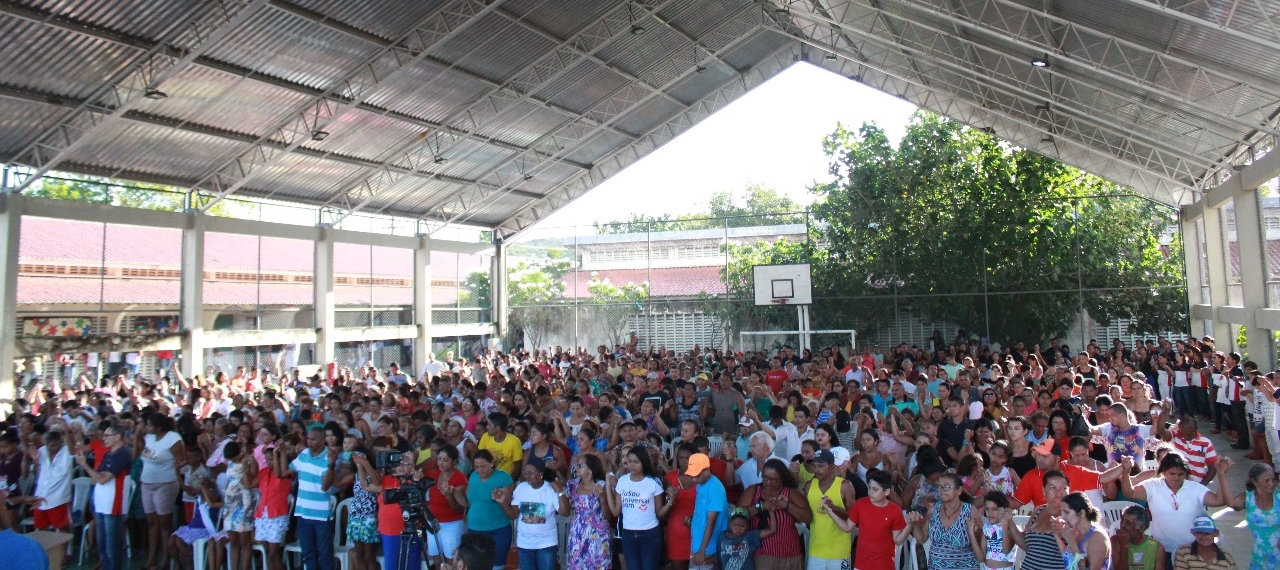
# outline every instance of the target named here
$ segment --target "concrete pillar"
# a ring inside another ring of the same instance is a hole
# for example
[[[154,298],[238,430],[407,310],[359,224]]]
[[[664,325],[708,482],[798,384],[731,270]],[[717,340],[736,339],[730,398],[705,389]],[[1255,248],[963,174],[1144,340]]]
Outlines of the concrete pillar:
[[[320,239],[314,243],[314,270],[313,283],[314,299],[313,303],[314,319],[314,326],[316,330],[315,355],[315,363],[321,367],[321,371],[327,370],[327,364],[336,358],[331,331],[334,327],[335,319],[335,302],[333,288],[334,276],[334,244],[329,228],[320,228]]]
[[[1183,216],[1180,222],[1183,248],[1188,310],[1193,306],[1205,303],[1202,297],[1202,280],[1201,251],[1196,222],[1198,218]],[[1190,329],[1193,337],[1200,338],[1207,334],[1211,334],[1201,319],[1190,318]]]
[[[1206,206],[1204,215],[1205,249],[1211,304],[1216,308],[1228,305],[1228,289],[1227,282],[1225,229],[1219,208]],[[1218,347],[1235,349],[1234,340],[1231,336],[1229,323],[1216,318],[1212,322],[1213,330],[1212,334]]]
[[[0,403],[7,404],[16,396],[16,386],[14,362],[17,353],[16,344],[17,340],[16,323],[18,263],[22,215],[24,211],[24,197],[18,194],[2,193],[0,197],[0,250],[5,257],[5,262],[0,265],[0,366],[6,367],[4,373],[0,375]],[[56,366],[54,362],[45,366]]]
[[[205,329],[205,318],[203,304],[204,252],[206,217],[200,214],[191,214],[186,217],[187,225],[182,232],[182,246],[180,288],[180,316],[183,332],[181,343],[181,355],[180,368],[184,376],[189,377],[205,374],[203,333]]]
[[[1246,326],[1246,333],[1249,359],[1257,363],[1260,371],[1273,370],[1272,364],[1275,348],[1270,331],[1257,325],[1254,317],[1256,311],[1267,308],[1265,242],[1258,191],[1254,189],[1237,195],[1234,199],[1236,224],[1239,248],[1243,304],[1249,316]]]
[[[414,250],[414,290],[413,303],[414,321],[417,333],[413,346],[413,360],[411,371],[416,374],[416,378],[420,378],[423,372],[433,345],[432,330],[432,295],[431,282],[432,278],[430,240],[426,235],[419,235],[417,246]]]
[[[498,340],[503,344],[502,348],[506,349],[505,342],[509,333],[507,259],[505,243],[499,239],[495,239],[491,275],[491,319],[495,326],[495,334]]]

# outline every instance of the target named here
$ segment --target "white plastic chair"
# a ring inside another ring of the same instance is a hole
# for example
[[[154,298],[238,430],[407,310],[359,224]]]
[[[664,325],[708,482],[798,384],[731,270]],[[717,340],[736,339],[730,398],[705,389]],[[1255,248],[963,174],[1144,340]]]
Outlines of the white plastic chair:
[[[1110,528],[1121,520],[1123,513],[1128,507],[1135,506],[1139,506],[1137,503],[1128,501],[1107,501],[1099,507],[1104,517],[1102,524],[1107,527]]]
[[[719,435],[713,435],[708,437],[710,456],[713,457],[719,457],[721,448],[724,442],[723,437]]]
[[[210,538],[200,538],[192,542],[193,560],[193,566],[194,570],[207,570],[207,560],[206,551]],[[222,528],[223,517],[219,516],[213,521],[214,525],[213,534],[220,532]],[[196,516],[200,516],[197,511]]]

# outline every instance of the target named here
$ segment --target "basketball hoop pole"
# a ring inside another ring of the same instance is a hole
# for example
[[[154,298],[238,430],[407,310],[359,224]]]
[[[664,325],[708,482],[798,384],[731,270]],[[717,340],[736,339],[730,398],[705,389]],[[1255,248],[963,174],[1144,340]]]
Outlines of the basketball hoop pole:
[[[797,305],[799,338],[799,347],[797,351],[802,354],[805,349],[810,349],[811,339],[808,305]]]

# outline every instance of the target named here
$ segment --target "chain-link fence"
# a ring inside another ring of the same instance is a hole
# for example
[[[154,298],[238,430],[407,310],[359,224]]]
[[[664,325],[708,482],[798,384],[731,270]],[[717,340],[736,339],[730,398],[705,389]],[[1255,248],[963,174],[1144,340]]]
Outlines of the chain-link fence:
[[[1056,336],[1075,348],[1094,341],[1105,349],[1116,339],[1129,344],[1156,335],[1141,315],[1152,310],[1152,297],[1174,302],[1174,311],[1186,312],[1183,283],[1156,287],[1107,279],[1107,261],[1089,258],[1116,245],[1100,243],[1087,218],[1045,221],[1056,225],[1047,244],[1034,244],[1034,259],[985,260],[986,247],[974,245],[975,237],[955,235],[956,247],[922,252],[905,242],[913,236],[889,227],[878,232],[882,243],[876,250],[831,245],[831,229],[810,213],[539,229],[507,250],[510,332],[507,345],[534,348],[638,344],[639,348],[689,349],[695,346],[753,350],[800,345],[798,334],[742,335],[751,331],[798,331],[797,307],[754,306],[751,267],[758,264],[823,261],[814,265],[814,304],[809,307],[809,331],[856,330],[858,345],[889,347],[903,342],[927,349],[931,342],[950,344],[957,338],[1022,339],[1030,346]],[[900,264],[893,276],[843,275],[828,248],[858,255],[889,255],[882,268]],[[1159,237],[1159,253],[1181,268],[1181,236],[1169,210],[1147,208],[1162,217],[1151,225],[1168,227]],[[810,336],[810,347],[849,346],[848,333],[816,333]],[[1104,196],[1080,206],[1104,209],[1143,199],[1129,196]],[[941,279],[907,271],[933,261],[951,268]],[[1055,332],[1037,337],[1022,332],[1049,328]]]

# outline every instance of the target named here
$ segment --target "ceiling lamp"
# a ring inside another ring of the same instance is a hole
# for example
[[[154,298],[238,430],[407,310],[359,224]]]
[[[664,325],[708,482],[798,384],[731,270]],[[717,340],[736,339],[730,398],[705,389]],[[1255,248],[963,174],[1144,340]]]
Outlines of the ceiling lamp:
[[[1051,136],[1046,136],[1041,138],[1041,143],[1050,144],[1054,143],[1054,138]]]
[[[636,23],[633,10],[632,4],[629,2],[627,6],[629,21],[631,25],[630,29],[630,33],[637,36],[645,34],[647,30],[642,26]]]
[[[1030,60],[1031,65],[1038,68],[1047,68],[1051,66],[1046,58],[1037,57]]]
[[[434,157],[434,163],[437,164],[445,164],[447,163],[449,159],[443,156],[438,155]]]
[[[827,60],[834,61],[838,59],[838,56],[834,53],[828,53],[823,57]]]
[[[314,141],[322,141],[326,139],[330,134],[326,131],[318,129],[311,131],[311,139]]]
[[[147,87],[144,92],[144,97],[153,100],[162,100],[167,98],[167,94],[153,87]]]
[[[1036,105],[1035,109],[1040,112],[1046,112],[1051,111],[1051,104],[1048,102]]]
[[[534,179],[534,175],[532,174],[525,174],[522,178],[526,181],[530,181]]]
[[[702,73],[706,71],[707,71],[707,67],[702,65],[697,65],[695,68],[695,72],[698,73]]]

